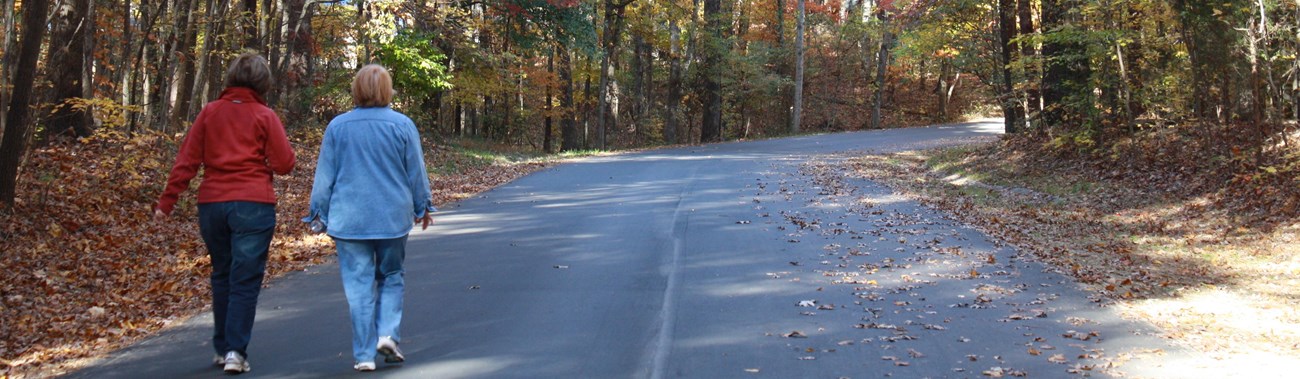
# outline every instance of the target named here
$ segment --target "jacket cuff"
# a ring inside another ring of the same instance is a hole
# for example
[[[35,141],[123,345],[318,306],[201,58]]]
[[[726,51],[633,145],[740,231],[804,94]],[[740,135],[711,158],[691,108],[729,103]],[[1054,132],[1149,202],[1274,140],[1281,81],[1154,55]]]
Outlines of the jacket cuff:
[[[415,213],[417,218],[423,217],[429,213],[436,212],[437,208],[430,202],[422,206],[416,206]]]
[[[324,214],[317,209],[311,209],[306,217],[302,218],[301,221],[305,223],[309,223],[318,217],[324,219]]]

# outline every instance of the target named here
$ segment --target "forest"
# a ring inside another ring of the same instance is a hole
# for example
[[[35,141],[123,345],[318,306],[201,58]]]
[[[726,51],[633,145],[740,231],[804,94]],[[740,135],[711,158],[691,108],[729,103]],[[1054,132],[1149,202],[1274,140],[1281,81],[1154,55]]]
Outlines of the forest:
[[[431,144],[440,147],[467,143],[539,154],[615,150],[950,123],[976,117],[1003,117],[1005,149],[1022,149],[1040,160],[1075,159],[1136,172],[1159,188],[1213,195],[1217,205],[1249,214],[1243,221],[1278,225],[1300,214],[1300,1],[1277,0],[232,0],[4,0],[0,75],[0,261],[36,272],[48,251],[160,249],[163,242],[188,253],[177,263],[189,271],[202,252],[194,236],[126,242],[141,230],[108,233],[106,228],[138,223],[161,187],[180,140],[203,105],[220,95],[226,63],[242,52],[258,52],[271,63],[275,83],[266,100],[284,121],[297,151],[314,153],[327,121],[352,107],[349,80],[360,65],[380,62],[392,71],[398,93],[393,106],[411,117]],[[34,299],[18,295],[25,280],[50,284],[69,279],[41,268],[38,276],[0,278],[5,312],[0,355],[8,367],[56,356],[59,342],[136,335],[159,325],[158,315],[143,310],[106,329],[76,331],[86,307],[108,305],[80,303],[49,332],[25,324],[63,298],[32,306]],[[69,244],[59,239],[79,233],[103,234]],[[111,188],[123,197],[96,197],[95,189]],[[145,301],[118,297],[114,305]],[[166,290],[155,283],[139,292]]]
[[[0,159],[0,199],[12,203],[18,170],[29,147],[105,132],[182,134],[200,106],[220,92],[224,63],[242,51],[257,51],[271,61],[278,82],[268,100],[294,128],[317,128],[350,106],[345,86],[354,67],[376,61],[393,69],[401,94],[397,108],[413,116],[429,136],[471,136],[543,151],[620,148],[742,139],[812,131],[839,131],[947,122],[972,113],[1004,114],[1008,133],[1032,132],[1077,150],[1100,150],[1128,136],[1176,125],[1198,124],[1230,126],[1234,149],[1261,156],[1300,115],[1299,4],[1285,1],[1030,0],[968,1],[629,0],[345,1],[289,0],[56,1],[6,0],[3,49],[4,154]]]

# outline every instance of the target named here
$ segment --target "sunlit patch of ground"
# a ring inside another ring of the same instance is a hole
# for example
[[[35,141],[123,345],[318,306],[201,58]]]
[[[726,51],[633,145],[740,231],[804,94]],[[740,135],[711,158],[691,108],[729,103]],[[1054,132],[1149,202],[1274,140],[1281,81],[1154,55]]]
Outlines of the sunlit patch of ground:
[[[1300,220],[1287,220],[1262,209],[1246,215],[1217,206],[1206,196],[1188,196],[1158,189],[1171,187],[1159,177],[1130,180],[1121,167],[1110,172],[1111,178],[1098,177],[1096,172],[1059,170],[1041,167],[1033,157],[992,159],[990,146],[882,154],[861,154],[848,161],[854,175],[881,182],[910,197],[939,208],[1027,252],[1063,272],[1075,276],[1097,294],[1097,300],[1115,307],[1125,316],[1158,326],[1166,337],[1216,358],[1215,362],[1177,362],[1233,376],[1274,375],[1300,367]]]

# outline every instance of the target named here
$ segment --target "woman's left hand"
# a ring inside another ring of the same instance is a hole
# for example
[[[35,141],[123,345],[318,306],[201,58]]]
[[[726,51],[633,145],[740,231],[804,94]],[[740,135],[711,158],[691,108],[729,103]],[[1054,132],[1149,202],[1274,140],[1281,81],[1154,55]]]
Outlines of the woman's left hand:
[[[434,223],[434,222],[430,213],[426,211],[426,214],[422,217],[417,218],[413,221],[422,225],[422,230],[427,230],[428,226]]]

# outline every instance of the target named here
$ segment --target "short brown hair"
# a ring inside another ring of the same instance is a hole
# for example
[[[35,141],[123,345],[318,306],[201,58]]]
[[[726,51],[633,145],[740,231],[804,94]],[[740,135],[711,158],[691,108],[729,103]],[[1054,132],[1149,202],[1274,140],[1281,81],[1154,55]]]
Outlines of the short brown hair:
[[[259,95],[268,92],[273,83],[269,66],[265,58],[256,53],[248,52],[240,55],[233,60],[228,69],[226,74],[225,83],[225,87],[245,87],[255,90]]]
[[[393,89],[391,74],[383,66],[376,64],[369,64],[359,70],[353,80],[351,88],[355,106],[363,107],[382,107],[390,104],[395,93]]]

